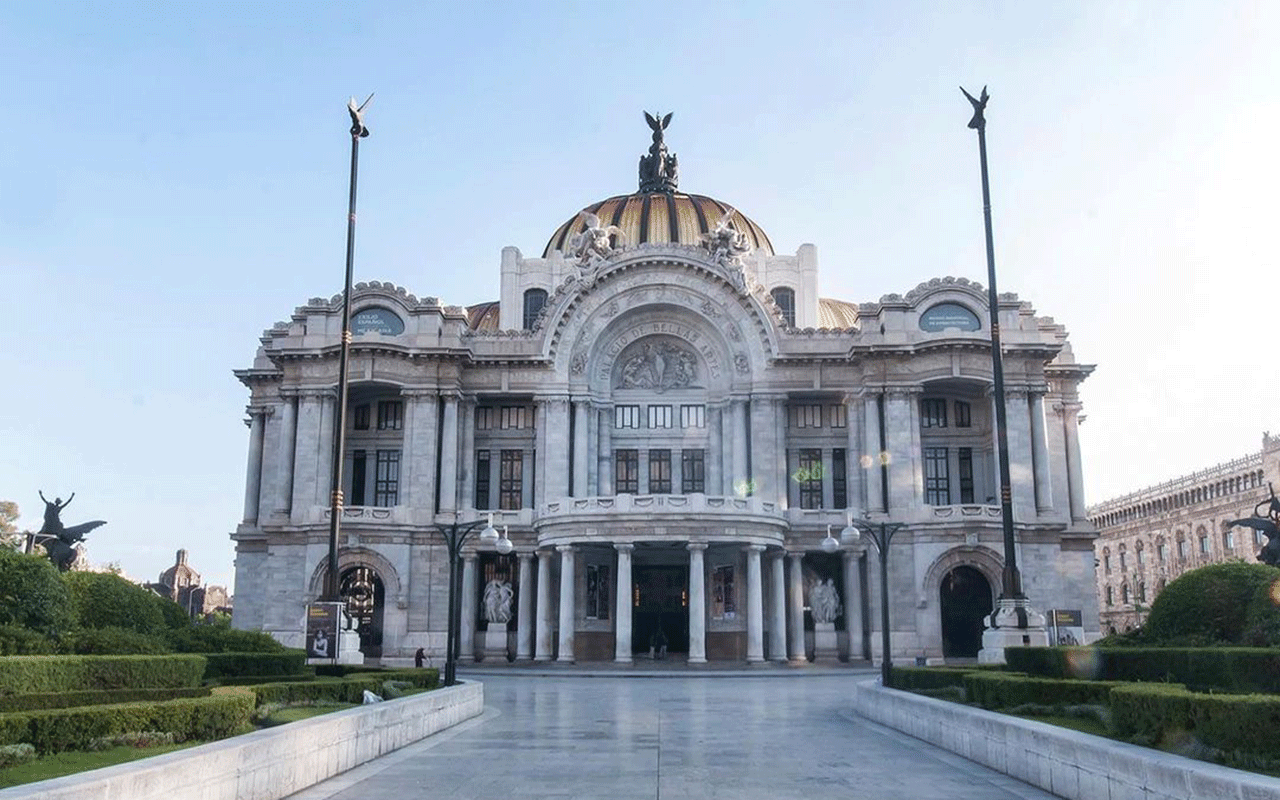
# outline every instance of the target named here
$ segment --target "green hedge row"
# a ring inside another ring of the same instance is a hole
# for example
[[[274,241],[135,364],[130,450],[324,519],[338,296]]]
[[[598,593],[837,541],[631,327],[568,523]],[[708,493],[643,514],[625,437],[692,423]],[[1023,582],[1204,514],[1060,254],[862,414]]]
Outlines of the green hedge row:
[[[1005,649],[1009,670],[1053,678],[1082,678],[1112,681],[1172,682],[1183,684],[1194,690],[1218,690],[1243,693],[1280,693],[1280,648],[1215,647],[1211,648],[1092,648],[1033,647]]]
[[[149,703],[144,702],[20,712],[0,714],[0,745],[28,742],[41,754],[84,749],[95,739],[132,732],[151,731],[171,733],[177,738],[195,740],[212,740],[226,737],[248,726],[254,706],[254,696],[251,690],[240,688],[220,688],[210,696]]]
[[[210,685],[233,686],[242,686],[281,682],[304,682],[316,680],[318,676],[310,673],[305,673],[294,675],[250,675],[220,678],[210,682]]]
[[[1041,678],[1012,673],[988,672],[972,672],[964,675],[963,682],[967,700],[989,709],[1010,708],[1030,704],[1057,706],[1090,705],[1106,705],[1109,701],[1109,694],[1114,687],[1124,685],[1120,682]]]
[[[891,666],[890,683],[891,688],[906,690],[933,689],[948,687],[963,688],[965,676],[975,671],[971,669],[943,667],[907,667]]]
[[[1199,694],[1180,687],[1158,684],[1135,684],[1115,688],[1110,695],[1113,724],[1120,736],[1138,737],[1157,743],[1170,732],[1187,731],[1204,744],[1229,753],[1235,752],[1257,754],[1273,759],[1280,758],[1280,739],[1273,734],[1280,726],[1280,697],[1261,695]]]
[[[134,702],[153,702],[184,698],[209,696],[211,690],[207,687],[191,688],[158,688],[136,689],[94,690],[70,692],[36,693],[0,697],[0,713]]]
[[[228,677],[251,676],[291,676],[310,673],[306,666],[306,653],[302,650],[288,650],[283,652],[275,652],[209,653],[204,656],[207,662],[203,678],[209,680],[217,680]]]
[[[432,689],[438,687],[439,671],[435,669],[413,669],[409,670],[386,670],[373,673],[361,673],[339,680],[269,683],[249,687],[256,695],[257,705],[325,701],[355,703],[361,703],[365,689],[381,695],[383,681],[403,681],[420,688]]]
[[[16,656],[0,659],[0,696],[22,694],[139,688],[178,688],[198,686],[205,671],[205,657],[197,655],[134,655],[130,656]]]

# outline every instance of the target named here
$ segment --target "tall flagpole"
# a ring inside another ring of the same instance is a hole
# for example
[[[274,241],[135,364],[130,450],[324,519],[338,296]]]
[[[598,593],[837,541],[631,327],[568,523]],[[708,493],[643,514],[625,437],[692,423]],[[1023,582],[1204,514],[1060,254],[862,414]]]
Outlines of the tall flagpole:
[[[363,121],[364,111],[373,97],[372,93],[358,108],[353,97],[349,100],[348,109],[352,124],[350,129],[351,143],[349,202],[343,306],[343,322],[339,366],[337,411],[334,421],[334,447],[332,456],[328,566],[325,584],[324,600],[339,602],[338,545],[341,519],[344,501],[342,487],[347,405],[349,392],[347,378],[351,332],[350,328],[351,316],[350,302],[352,289],[359,144],[360,139],[369,136],[369,131]]]

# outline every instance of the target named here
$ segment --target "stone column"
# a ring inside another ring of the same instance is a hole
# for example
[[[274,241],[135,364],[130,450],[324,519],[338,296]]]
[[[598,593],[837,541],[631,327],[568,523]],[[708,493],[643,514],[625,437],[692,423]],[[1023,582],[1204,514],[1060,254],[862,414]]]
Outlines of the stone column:
[[[475,433],[474,426],[476,402],[473,398],[466,398],[460,402],[460,430],[462,443],[458,466],[460,485],[458,508],[470,508],[474,507],[476,478],[475,449]]]
[[[545,467],[545,474],[539,476],[544,487],[543,502],[560,500],[570,495],[569,488],[569,465],[571,454],[571,446],[569,434],[570,406],[568,397],[555,397],[548,400],[544,406],[547,412],[545,449],[547,454],[543,460]]]
[[[277,493],[273,510],[278,515],[289,516],[292,503],[293,479],[295,459],[295,447],[297,423],[296,414],[296,397],[286,394],[281,405],[281,420],[280,443],[278,459],[278,471]]]
[[[687,546],[690,559],[688,606],[689,620],[689,644],[688,663],[693,664],[706,663],[706,596],[704,554],[708,544],[702,542],[689,542]]]
[[[731,440],[733,465],[732,480],[733,495],[745,495],[750,493],[750,486],[748,482],[748,456],[746,418],[746,399],[736,399],[732,401],[731,410],[732,435]]]
[[[880,427],[881,404],[880,395],[871,394],[863,396],[864,410],[863,420],[865,425],[863,444],[866,454],[870,460],[870,464],[860,470],[865,484],[866,507],[868,511],[886,512],[883,490],[884,486],[883,481],[885,471],[882,467],[885,445],[881,438]]]
[[[890,495],[890,512],[901,512],[921,506],[923,500],[923,476],[919,469],[921,456],[919,452],[919,414],[914,394],[904,391],[895,391],[886,398],[886,433],[888,440],[886,449],[889,453]]]
[[[788,586],[788,611],[790,630],[790,660],[794,663],[807,663],[804,624],[802,566],[803,552],[789,552],[790,564]]]
[[[1044,414],[1044,393],[1037,392],[1030,395],[1030,410],[1032,458],[1035,484],[1035,499],[1037,511],[1048,511],[1053,509],[1052,488]]]
[[[473,661],[475,651],[474,640],[478,605],[477,582],[477,566],[478,556],[474,553],[463,553],[463,573],[460,603],[461,607],[461,622],[459,630],[459,660],[465,662]]]
[[[866,471],[862,466],[862,456],[865,451],[863,445],[865,429],[864,415],[865,411],[863,399],[850,394],[845,396],[847,436],[846,449],[846,484],[850,509],[857,516],[861,511],[869,508],[866,493],[867,487],[862,475]]]
[[[834,473],[833,461],[834,457],[833,449],[822,447],[820,451],[820,462],[823,470],[821,488],[823,509],[834,509],[834,483],[833,479]],[[847,477],[846,479],[846,494],[847,492]]]
[[[316,503],[326,507],[330,506],[332,486],[334,437],[335,437],[336,399],[331,392],[326,391],[320,401],[320,432],[317,465],[317,480],[313,488]]]
[[[551,560],[554,554],[549,550],[537,550],[538,563],[537,599],[535,612],[536,616],[536,642],[535,661],[551,661],[553,649],[551,605],[551,585],[552,581]]]
[[[761,554],[766,548],[762,545],[748,545],[747,553],[747,663],[760,663],[764,661],[763,648],[763,602],[761,560]]]
[[[588,451],[590,404],[586,401],[578,400],[573,403],[573,442],[572,497],[584,497],[589,495],[588,482]]]
[[[750,479],[754,484],[754,494],[764,500],[770,502],[781,503],[785,484],[778,483],[780,473],[776,466],[779,459],[776,416],[779,403],[777,397],[766,395],[754,395],[751,400],[750,413],[751,424],[750,429],[751,454]]]
[[[790,475],[788,467],[788,440],[787,436],[788,426],[788,411],[787,400],[785,396],[780,396],[776,402],[775,424],[777,447],[774,468],[779,508],[784,509],[790,507]]]
[[[735,496],[734,478],[736,468],[733,461],[732,424],[733,414],[731,404],[726,403],[722,408],[720,413],[719,444],[721,451],[721,463],[723,488],[721,494],[728,496]]]
[[[256,523],[258,519],[263,457],[263,444],[265,420],[268,411],[267,407],[249,407],[247,411],[249,415],[250,439],[246,475],[246,484],[244,502],[244,521],[248,523]]]
[[[722,438],[721,433],[722,413],[719,407],[709,405],[706,410],[707,424],[707,449],[705,465],[705,487],[707,495],[724,495],[724,474],[722,454]]]
[[[1078,433],[1078,413],[1082,406],[1077,403],[1063,403],[1062,410],[1068,471],[1068,480],[1071,520],[1083,522],[1086,518],[1086,507],[1084,502],[1081,454]]]
[[[321,415],[320,392],[308,391],[299,394],[299,402],[295,451],[295,464],[292,494],[291,519],[296,523],[303,522],[306,511],[315,505],[316,485],[318,477],[318,459]]]
[[[532,601],[532,564],[533,552],[519,552],[518,557],[518,622],[516,660],[524,662],[533,658],[532,647],[534,623],[534,611]]]
[[[602,496],[610,496],[614,494],[611,434],[613,427],[613,408],[610,404],[599,409],[598,418],[598,488],[597,495]]]
[[[439,414],[438,396],[434,392],[405,390],[403,394],[407,407],[403,462],[407,475],[403,476],[408,488],[407,504],[417,512],[429,518],[436,510],[436,461]]]
[[[770,557],[771,581],[771,618],[769,634],[769,652],[770,660],[783,662],[787,661],[786,644],[786,609],[784,552],[779,552]]]
[[[614,544],[617,555],[617,567],[615,617],[615,663],[629,663],[633,662],[632,643],[632,555],[634,544]]]
[[[844,583],[844,613],[848,643],[848,656],[850,660],[861,660],[864,656],[863,649],[863,622],[861,600],[861,578],[860,563],[861,553],[851,550],[843,550]]]
[[[441,441],[439,500],[439,513],[451,513],[457,509],[458,483],[457,479],[458,441],[458,413],[459,397],[455,393],[444,397],[444,411]]]
[[[549,449],[547,445],[548,439],[548,426],[550,417],[547,398],[537,398],[534,402],[534,433],[533,469],[531,473],[526,469],[524,475],[532,475],[532,507],[536,509],[547,499],[546,490],[548,474]]]
[[[575,557],[573,545],[561,545],[556,547],[561,555],[561,563],[559,607],[559,649],[558,662],[574,663],[574,638],[576,623],[575,598]]]
[[[1012,498],[1017,518],[1025,521],[1034,519],[1036,506],[1035,493],[1034,460],[1029,398],[1028,393],[1021,390],[1006,391],[1011,486],[1013,493]]]

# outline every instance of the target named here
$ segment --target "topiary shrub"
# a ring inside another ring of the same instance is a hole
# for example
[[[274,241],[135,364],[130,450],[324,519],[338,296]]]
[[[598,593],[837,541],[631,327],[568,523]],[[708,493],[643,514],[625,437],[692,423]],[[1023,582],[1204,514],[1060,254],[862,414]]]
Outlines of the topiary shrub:
[[[14,625],[47,634],[55,634],[74,626],[75,621],[67,587],[57,569],[45,558],[34,555],[27,555],[0,547],[0,625]]]
[[[64,576],[71,593],[72,603],[80,628],[123,628],[146,634],[161,634],[168,628],[161,603],[162,599],[152,592],[121,577],[110,573],[72,572]]]
[[[1230,562],[1208,566],[1185,573],[1167,586],[1155,599],[1144,629],[1144,637],[1152,644],[1193,646],[1218,643],[1246,644],[1246,631],[1265,632],[1272,625],[1280,623],[1280,603],[1258,598],[1280,591],[1280,569],[1259,563]]]
[[[63,637],[60,644],[63,653],[83,655],[148,655],[169,653],[170,649],[164,640],[159,637],[124,628],[111,626],[100,628],[88,628],[75,631]]]
[[[31,629],[15,625],[0,625],[0,656],[21,655],[37,655],[52,654],[56,648],[50,638]]]

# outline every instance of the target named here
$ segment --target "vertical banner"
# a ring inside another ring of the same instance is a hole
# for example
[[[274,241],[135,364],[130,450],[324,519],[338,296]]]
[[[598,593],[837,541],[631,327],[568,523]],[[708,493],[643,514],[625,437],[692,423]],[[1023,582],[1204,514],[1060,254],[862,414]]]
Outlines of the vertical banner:
[[[1052,645],[1065,646],[1077,646],[1083,644],[1083,618],[1082,611],[1077,609],[1055,609],[1048,611],[1050,640]]]
[[[307,605],[306,648],[308,658],[319,659],[334,659],[338,658],[339,632],[339,623],[343,604],[334,602],[318,602]]]

